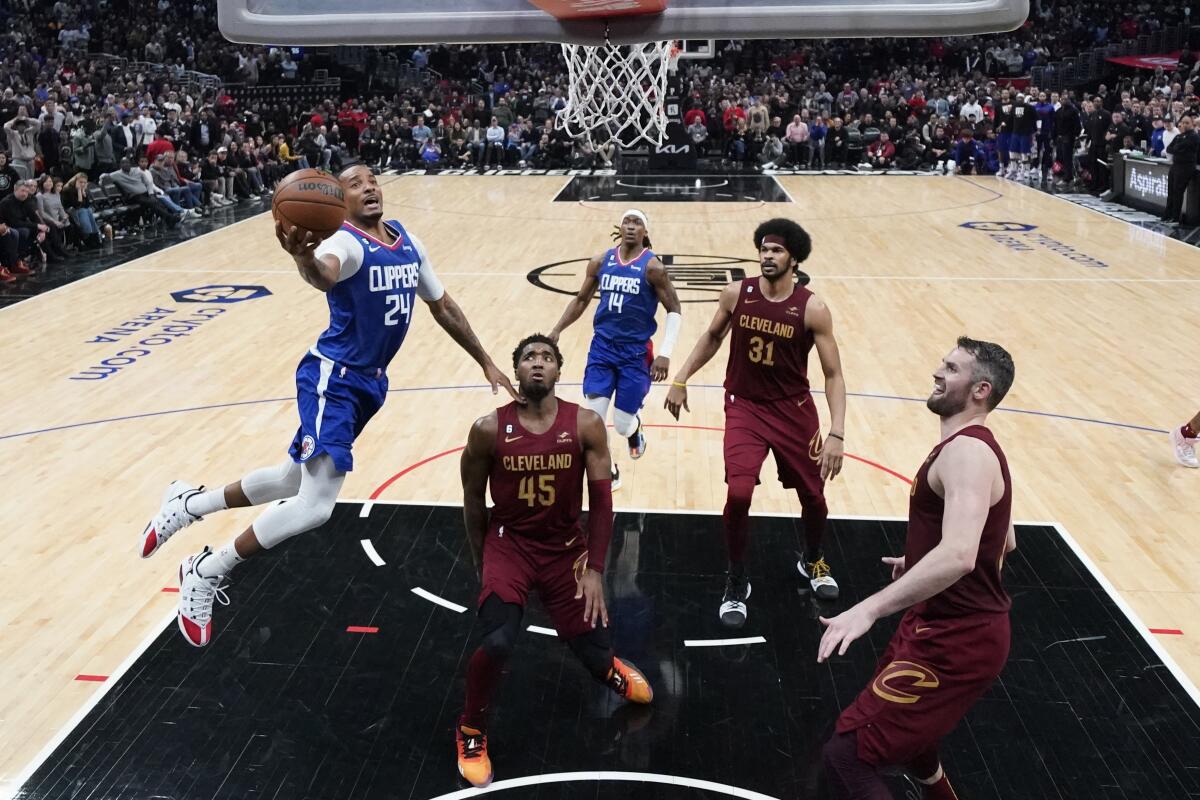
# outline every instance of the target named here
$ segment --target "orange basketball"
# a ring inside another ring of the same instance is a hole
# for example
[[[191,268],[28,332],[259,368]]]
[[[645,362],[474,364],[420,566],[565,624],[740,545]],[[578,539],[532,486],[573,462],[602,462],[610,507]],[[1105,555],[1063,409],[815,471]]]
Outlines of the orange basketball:
[[[310,231],[323,240],[338,230],[347,217],[343,190],[338,180],[333,176],[315,169],[305,169],[293,172],[278,183],[272,200],[272,212],[275,219],[282,222],[285,232],[294,226]]]

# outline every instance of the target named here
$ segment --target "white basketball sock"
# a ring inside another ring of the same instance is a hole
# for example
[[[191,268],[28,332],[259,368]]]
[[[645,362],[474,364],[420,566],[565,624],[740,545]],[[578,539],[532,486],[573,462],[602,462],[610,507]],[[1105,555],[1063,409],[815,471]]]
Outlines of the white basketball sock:
[[[224,494],[224,486],[194,494],[184,500],[184,505],[188,513],[201,517],[228,508]]]
[[[613,426],[617,434],[624,438],[630,437],[637,431],[640,424],[638,416],[621,410],[618,408],[613,411]]]
[[[202,561],[196,566],[196,573],[202,577],[208,578],[215,577],[221,577],[229,574],[235,566],[245,560],[237,553],[233,539]]]

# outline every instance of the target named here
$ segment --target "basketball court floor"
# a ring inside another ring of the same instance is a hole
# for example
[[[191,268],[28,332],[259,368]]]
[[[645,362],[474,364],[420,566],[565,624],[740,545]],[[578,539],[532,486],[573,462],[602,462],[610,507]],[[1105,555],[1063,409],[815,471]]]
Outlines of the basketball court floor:
[[[847,467],[827,491],[834,520],[828,553],[843,599],[825,608],[797,592],[798,505],[767,469],[753,509],[750,619],[733,642],[717,620],[724,564],[720,530],[723,353],[692,381],[691,413],[677,423],[663,410],[661,385],[647,399],[648,454],[623,468],[607,587],[618,649],[646,672],[657,690],[651,709],[624,709],[585,677],[534,603],[489,731],[499,797],[824,798],[818,754],[837,714],[865,684],[896,620],[883,621],[845,657],[817,666],[818,616],[843,609],[888,580],[879,557],[901,551],[910,479],[938,438],[936,419],[924,407],[934,366],[960,333],[1000,342],[1014,354],[1017,382],[992,422],[1012,465],[1019,546],[1005,573],[1014,601],[1013,655],[999,682],[943,745],[947,768],[964,798],[1200,798],[1200,567],[1194,523],[1200,475],[1174,464],[1165,433],[1200,406],[1200,251],[1030,188],[990,178],[882,176],[564,176],[384,177],[385,208],[428,244],[437,272],[499,364],[523,335],[550,327],[625,208],[638,204],[685,303],[677,366],[708,322],[723,284],[758,271],[750,234],[760,221],[779,214],[799,220],[814,237],[805,279],[832,307],[848,388]],[[356,465],[331,522],[238,569],[208,648],[191,649],[174,628],[177,559],[245,528],[254,510],[227,512],[191,526],[148,562],[137,557],[138,536],[172,478],[216,485],[283,458],[295,428],[294,366],[328,319],[323,297],[299,279],[263,213],[0,310],[0,347],[7,365],[0,419],[0,544],[5,570],[0,619],[0,798],[459,798],[481,793],[458,783],[451,739],[473,637],[475,580],[462,535],[457,455],[471,421],[497,404],[475,367],[422,310],[390,371],[391,396],[356,447]],[[562,397],[576,400],[591,328],[585,319],[565,333]]]

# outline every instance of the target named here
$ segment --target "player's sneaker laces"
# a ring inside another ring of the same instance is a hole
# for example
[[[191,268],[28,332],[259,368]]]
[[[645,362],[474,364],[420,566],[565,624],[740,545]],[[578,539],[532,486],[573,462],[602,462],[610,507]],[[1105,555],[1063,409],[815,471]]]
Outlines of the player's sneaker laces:
[[[746,602],[751,595],[751,586],[747,577],[743,576],[739,577],[728,574],[725,591],[719,613],[720,621],[729,628],[739,628],[743,626],[746,620],[748,613]]]
[[[203,487],[196,488],[186,482],[175,480],[165,490],[160,510],[144,529],[139,549],[142,559],[152,555],[174,534],[201,518],[188,512],[186,506],[186,499],[203,491]]]
[[[611,469],[611,491],[616,491],[621,488],[621,481],[619,467],[614,463]]]
[[[630,457],[634,460],[640,459],[646,450],[646,441],[640,419],[637,430],[627,439],[628,443]]]
[[[1175,458],[1181,465],[1191,468],[1200,468],[1200,461],[1197,457],[1194,445],[1195,440],[1185,439],[1179,427],[1172,427],[1169,436],[1173,449]]]
[[[482,731],[459,723],[456,727],[457,760],[458,770],[461,776],[475,787],[485,787],[491,783],[493,776],[493,770],[487,750],[487,735]]]
[[[815,562],[806,562],[802,559],[797,562],[797,568],[803,578],[809,581],[812,591],[819,600],[836,600],[839,596],[839,589],[838,585],[831,575],[829,567],[821,556]]]
[[[635,667],[614,656],[612,665],[606,683],[616,694],[630,702],[644,705],[650,703],[653,698],[653,689],[642,674]]]
[[[197,564],[214,554],[207,545],[200,553],[186,558],[181,562],[179,570],[180,586],[180,598],[177,618],[180,631],[189,644],[198,647],[206,646],[212,639],[212,612],[214,600],[223,605],[229,605],[230,601],[225,591],[228,585],[222,585],[223,576],[204,578],[196,572]]]

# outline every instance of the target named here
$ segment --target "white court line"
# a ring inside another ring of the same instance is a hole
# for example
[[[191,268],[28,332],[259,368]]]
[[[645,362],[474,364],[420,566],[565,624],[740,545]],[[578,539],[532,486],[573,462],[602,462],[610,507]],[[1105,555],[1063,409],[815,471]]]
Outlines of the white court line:
[[[557,637],[557,632],[553,629],[532,625],[531,625],[526,628],[530,632],[549,636],[553,637]]]
[[[54,751],[101,701],[125,673],[143,654],[166,628],[176,620],[178,612],[174,606],[169,613],[130,653],[92,694],[71,719],[66,722],[46,745],[14,779],[15,783],[10,798],[16,800],[21,794],[23,786]]]
[[[363,549],[372,562],[377,566],[385,566],[385,562],[378,553],[371,540],[365,538],[360,540],[360,543]]]
[[[1059,523],[1052,523],[1055,529],[1131,623],[1147,644],[1154,652],[1196,704],[1200,707],[1200,691],[1169,653],[1154,634],[1150,633],[1149,629],[1115,587],[1099,569],[1068,531]]]
[[[778,178],[778,176],[772,175],[770,176],[775,183],[784,193],[787,197],[789,202],[794,203],[796,202],[793,197],[790,193]]]
[[[716,639],[684,640],[685,647],[716,647],[736,645],[744,645],[766,643],[766,639],[762,636],[725,639]]]
[[[372,500],[368,500],[363,502],[359,515],[360,518],[368,518],[375,502]]]
[[[662,784],[692,788],[747,800],[779,800],[772,796],[749,790],[705,780],[652,773],[617,771],[591,771],[587,772],[556,773],[530,776],[493,782],[488,787],[463,789],[434,797],[428,800],[465,800],[484,794],[546,784],[591,781],[633,782]]]
[[[434,594],[420,587],[414,587],[411,591],[415,594],[438,605],[459,613],[465,612],[467,608],[452,602]]]

